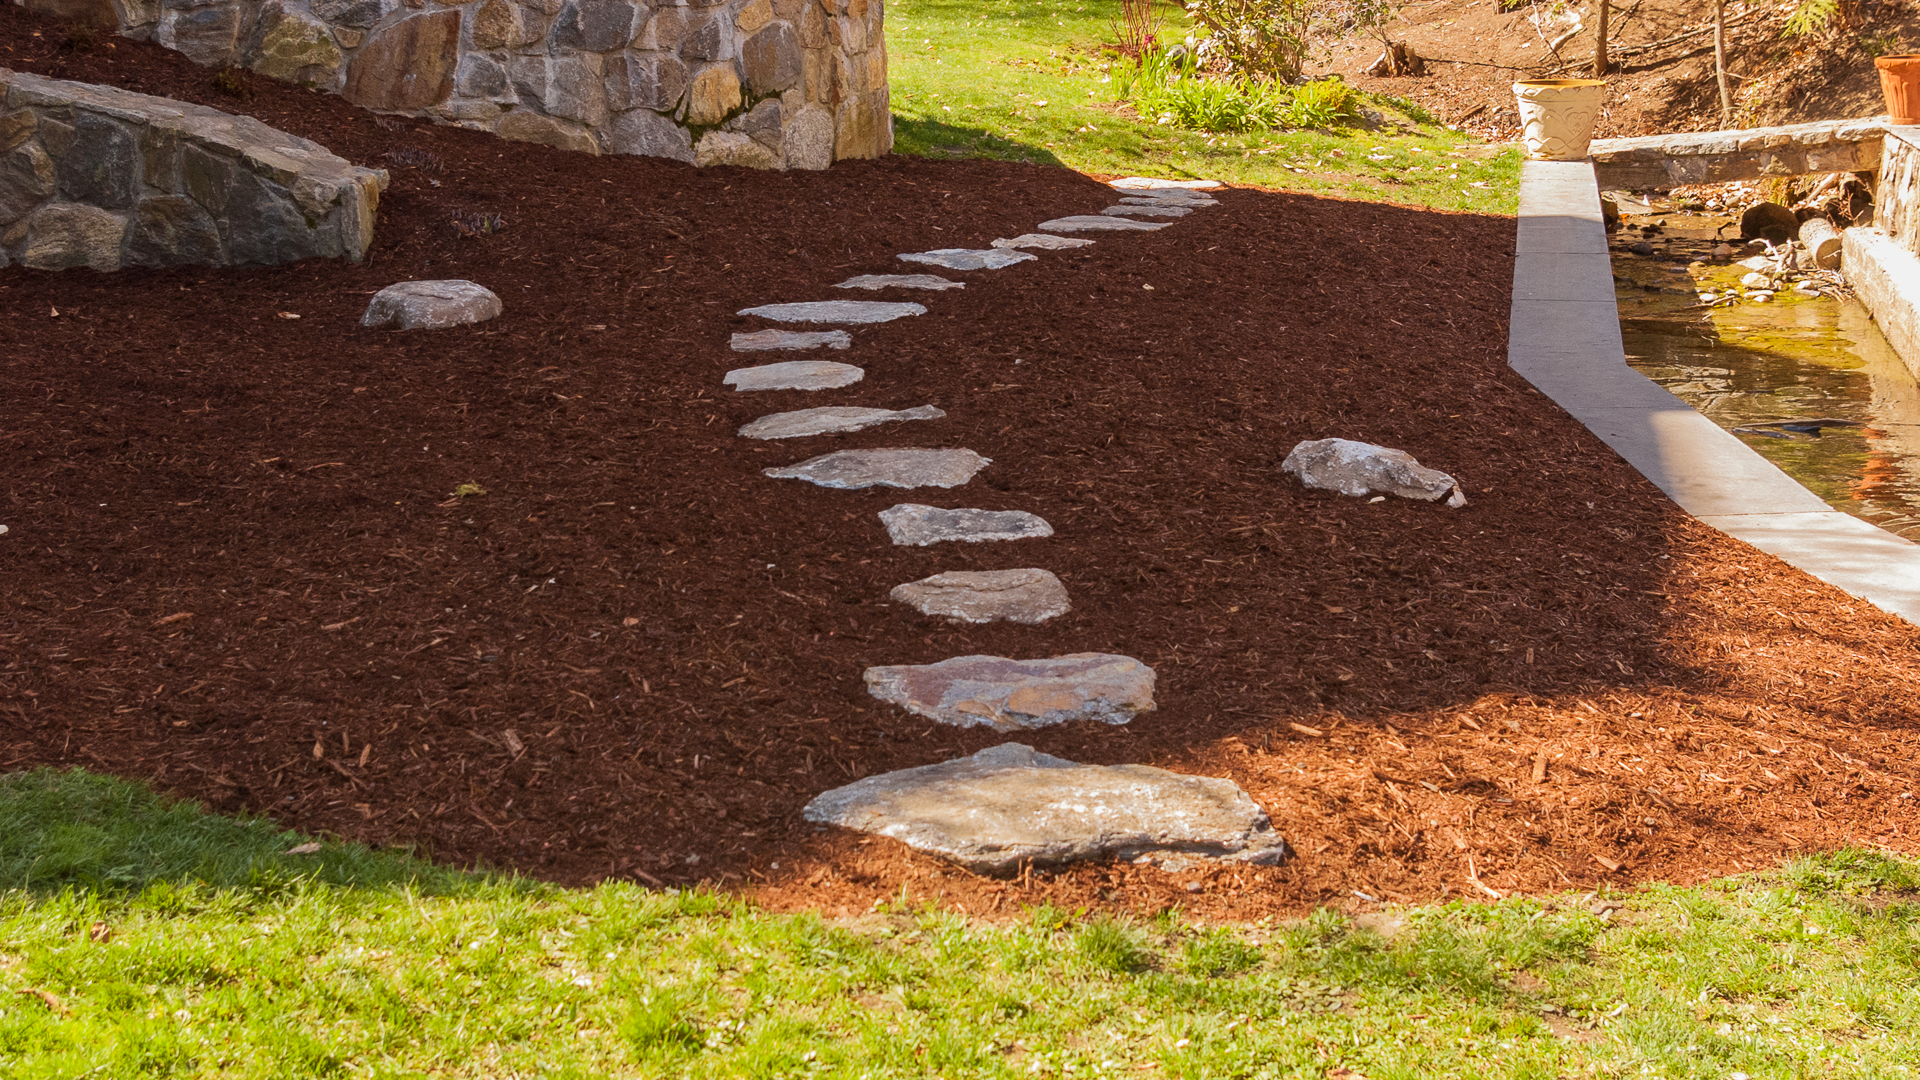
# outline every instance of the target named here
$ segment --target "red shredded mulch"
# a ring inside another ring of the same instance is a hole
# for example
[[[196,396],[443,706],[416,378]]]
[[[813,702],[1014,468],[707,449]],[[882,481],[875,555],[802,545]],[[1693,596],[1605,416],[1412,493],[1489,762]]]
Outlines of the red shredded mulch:
[[[754,888],[765,903],[847,910],[905,890],[981,913],[1045,900],[1250,917],[1365,895],[1392,901],[1715,875],[1846,842],[1913,849],[1915,630],[1692,521],[1504,364],[1512,221],[1240,189],[1160,233],[1110,237],[931,296],[928,315],[859,331],[849,352],[806,355],[862,364],[867,380],[835,394],[731,394],[718,381],[728,367],[793,357],[728,351],[748,304],[830,298],[843,276],[907,269],[895,252],[983,243],[1107,204],[1110,192],[1067,171],[992,162],[851,161],[824,173],[769,174],[579,156],[357,111],[340,100],[257,79],[245,104],[214,91],[211,73],[150,45],[63,47],[59,25],[0,4],[6,65],[244,109],[370,166],[399,161],[368,262],[161,272],[0,274],[0,768],[82,765],[297,827],[578,883],[613,876]],[[1300,855],[1283,867],[1192,872],[1090,865],[996,882],[799,818],[809,797],[856,778],[972,752],[1006,737],[921,722],[866,696],[862,668],[973,653],[1036,656],[1094,650],[1128,653],[1158,669],[1160,708],[1124,727],[1088,724],[1019,736],[1054,755],[1231,776],[1267,808]],[[1305,492],[1278,469],[1297,440],[1337,435],[1402,447],[1467,482],[1467,509]],[[889,588],[942,570],[1050,568],[1068,584],[1075,611],[1044,626],[949,627],[887,601]],[[955,492],[838,492],[758,475],[834,447],[966,445],[995,463]],[[504,297],[505,317],[466,329],[398,334],[357,326],[370,292],[421,277],[470,277]],[[1038,512],[1058,529],[1049,540],[894,549],[875,513],[914,500]],[[733,428],[765,412],[828,403],[943,407],[947,420],[768,445],[734,437]],[[454,214],[502,216],[495,235],[463,236]]]

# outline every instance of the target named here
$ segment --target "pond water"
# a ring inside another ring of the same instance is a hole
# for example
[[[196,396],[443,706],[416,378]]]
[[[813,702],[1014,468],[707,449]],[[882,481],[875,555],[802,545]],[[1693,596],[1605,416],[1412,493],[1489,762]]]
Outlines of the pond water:
[[[1724,293],[1750,270],[1710,255],[1725,219],[1672,214],[1657,219],[1632,217],[1613,241],[1616,288],[1628,363],[1724,427],[1836,508],[1920,542],[1920,384],[1890,347],[1862,306],[1851,300],[1798,297],[1784,291],[1765,304],[1743,299],[1727,306],[1702,306],[1699,292]],[[1639,227],[1658,219],[1665,230],[1642,236]],[[1655,248],[1652,256],[1627,250],[1635,242]]]

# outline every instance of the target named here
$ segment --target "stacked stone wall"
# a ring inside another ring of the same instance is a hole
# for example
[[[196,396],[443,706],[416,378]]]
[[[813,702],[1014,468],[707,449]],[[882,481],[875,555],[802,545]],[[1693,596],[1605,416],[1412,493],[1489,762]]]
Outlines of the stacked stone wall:
[[[820,169],[840,158],[875,157],[892,149],[882,0],[426,0],[14,0],[25,5],[113,23],[128,36],[150,38],[209,67],[242,66],[265,75],[334,91],[369,109],[428,117],[517,139],[587,152],[655,155],[701,164]]]
[[[1920,127],[1896,127],[1890,129],[1886,137],[1881,159],[1879,179],[1875,194],[1874,225],[1908,252],[1920,255]]]
[[[0,267],[16,261],[37,269],[141,266],[274,264],[312,257],[361,258],[371,242],[384,173],[354,166],[320,146],[248,118],[163,98],[0,70]]]

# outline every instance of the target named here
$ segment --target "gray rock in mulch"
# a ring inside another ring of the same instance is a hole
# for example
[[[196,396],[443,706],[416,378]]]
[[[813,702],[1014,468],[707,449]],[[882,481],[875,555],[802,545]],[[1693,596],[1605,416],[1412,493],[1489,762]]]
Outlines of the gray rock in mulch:
[[[736,351],[808,350],[824,346],[839,350],[848,349],[852,343],[852,338],[845,330],[821,331],[793,331],[770,329],[748,333],[734,333],[731,338],[731,348]]]
[[[873,776],[818,795],[803,809],[805,819],[896,839],[919,851],[944,857],[978,874],[1007,875],[1033,864],[1051,865],[1084,860],[1182,856],[1270,866],[1286,859],[1289,850],[1264,811],[1237,785],[1226,779],[1184,775],[1144,765],[1094,766],[1042,754],[1023,744],[1007,743],[952,761]]]
[[[1087,247],[1095,242],[1076,236],[1055,236],[1050,233],[1029,232],[1009,239],[1003,237],[993,242],[992,247],[1003,248],[1039,248],[1046,251],[1057,251],[1067,248]]]
[[[1035,260],[1037,256],[1024,252],[1007,248],[991,247],[987,249],[941,249],[925,252],[899,254],[898,258],[906,262],[938,266],[959,271],[1000,269],[1022,262]]]
[[[1169,222],[1145,222],[1101,215],[1077,215],[1041,222],[1037,228],[1051,232],[1119,231],[1152,231],[1168,227]]]
[[[1079,653],[1046,659],[1018,660],[982,655],[955,657],[932,665],[872,667],[863,674],[871,695],[929,719],[962,727],[986,725],[1005,730],[1036,728],[1078,720],[1095,720],[1118,725],[1154,708],[1155,673],[1149,666],[1127,656],[1093,653]]]
[[[491,291],[471,281],[452,279],[403,282],[388,286],[375,294],[362,317],[362,327],[405,330],[444,328],[489,320],[498,317],[504,309],[500,298]]]
[[[741,392],[796,389],[810,391],[843,387],[860,381],[864,376],[864,369],[855,366],[827,361],[793,361],[732,370],[725,375],[723,382]]]
[[[1425,501],[1445,499],[1450,507],[1466,506],[1466,498],[1456,479],[1446,473],[1421,466],[1410,453],[1373,444],[1335,438],[1300,442],[1281,463],[1284,471],[1299,478],[1306,486],[1353,496],[1366,496],[1378,493]]]
[[[944,541],[980,542],[1049,537],[1055,532],[1047,521],[1033,514],[1022,511],[991,511],[976,509],[947,509],[919,504],[899,504],[878,514],[896,546],[925,546]]]
[[[857,276],[837,284],[835,288],[876,290],[890,288],[901,288],[943,291],[953,289],[964,289],[964,283],[932,275],[921,274],[905,275],[880,275],[871,274]]]
[[[936,407],[930,405],[899,411],[882,409],[841,406],[822,407],[774,414],[762,417],[743,426],[737,431],[740,436],[756,439],[771,440],[856,431],[886,423],[944,418],[946,414]]]
[[[836,300],[763,305],[742,310],[738,314],[744,316],[755,316],[781,322],[813,322],[863,324],[883,323],[904,317],[924,314],[927,309],[918,303],[871,301]]]
[[[992,571],[952,571],[895,587],[889,594],[891,600],[906,604],[927,615],[945,617],[956,621],[979,624],[1002,621],[1033,625],[1069,612],[1070,602],[1064,586],[1054,574],[1039,568]]]
[[[1144,205],[1131,205],[1121,204],[1101,210],[1102,215],[1118,217],[1153,217],[1176,218],[1183,217],[1193,212],[1189,208],[1171,205],[1150,206]]]
[[[964,484],[992,461],[970,450],[962,449],[887,448],[842,451],[813,458],[795,465],[762,470],[768,477],[802,479],[820,486],[839,489],[857,489],[876,486],[905,488],[932,487],[952,488]]]
[[[1192,191],[1218,189],[1223,186],[1218,180],[1190,180],[1186,181],[1139,177],[1127,177],[1108,182],[1108,186],[1118,190],[1135,191]]]
[[[1129,195],[1121,197],[1120,203],[1124,205],[1167,206],[1194,208],[1214,207],[1220,205],[1217,199],[1203,193],[1182,192],[1161,192],[1148,195]]]

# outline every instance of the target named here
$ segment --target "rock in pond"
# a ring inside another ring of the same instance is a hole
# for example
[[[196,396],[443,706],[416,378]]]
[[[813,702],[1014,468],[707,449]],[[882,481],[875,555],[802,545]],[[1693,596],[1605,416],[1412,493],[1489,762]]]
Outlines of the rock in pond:
[[[1008,248],[992,247],[986,249],[940,249],[926,252],[901,254],[897,257],[905,262],[933,265],[959,271],[998,269],[1038,258],[1032,254]]]
[[[965,484],[992,460],[966,449],[887,448],[842,451],[813,458],[795,465],[762,470],[768,477],[802,479],[820,486],[839,489],[857,489],[876,486],[905,488],[932,487],[950,488]]]
[[[1079,215],[1054,219],[1040,223],[1037,228],[1051,232],[1120,231],[1153,231],[1168,227],[1169,222],[1146,222],[1102,215]]]
[[[871,324],[888,322],[899,318],[924,314],[928,310],[918,303],[871,301],[836,300],[763,305],[738,311],[741,316],[755,316],[781,322]]]
[[[941,291],[965,288],[965,283],[927,274],[893,275],[870,274],[857,276],[837,284],[834,288],[876,290],[891,288],[902,288]]]
[[[450,279],[442,280],[401,282],[382,289],[374,295],[362,318],[362,327],[404,330],[444,328],[489,320],[499,316],[504,308],[497,294],[471,281]]]
[[[904,410],[893,410],[844,406],[831,406],[779,413],[762,417],[743,426],[737,431],[740,436],[756,439],[771,440],[857,431],[885,423],[944,418],[946,414],[939,408],[930,405]]]
[[[925,546],[944,541],[980,542],[1049,537],[1055,532],[1047,521],[1033,514],[1022,511],[991,511],[976,509],[946,509],[920,504],[899,504],[879,514],[893,543],[898,546]]]
[[[1058,250],[1089,246],[1097,242],[1091,239],[1068,237],[1042,233],[1026,233],[1013,238],[1002,238],[993,240],[989,246],[996,248]]]
[[[723,382],[741,392],[793,389],[810,391],[843,387],[860,381],[864,376],[864,370],[857,366],[825,361],[794,361],[731,370],[725,376]]]
[[[1134,658],[1112,654],[1078,653],[1046,659],[1020,660],[981,655],[956,657],[930,665],[878,666],[863,673],[871,695],[927,718],[962,727],[987,725],[1004,730],[1026,729],[1088,719],[1119,725],[1154,708],[1155,671]]]
[[[844,330],[820,331],[791,331],[771,329],[751,333],[734,333],[731,337],[731,348],[735,351],[808,350],[824,346],[839,350],[850,348],[852,337]]]
[[[1010,742],[952,761],[873,776],[818,795],[803,809],[805,819],[896,839],[919,851],[944,857],[978,874],[1008,875],[1027,865],[1051,865],[1093,859],[1133,860],[1158,854],[1267,865],[1283,862],[1289,850],[1264,811],[1238,786],[1227,779],[1192,776],[1143,765],[1094,766],[1038,753],[1030,746]]]
[[[1467,505],[1465,495],[1455,479],[1449,474],[1421,466],[1410,453],[1367,443],[1335,438],[1300,442],[1282,463],[1283,470],[1299,478],[1306,486],[1357,497],[1378,493],[1425,501],[1447,498],[1448,505],[1457,508]]]
[[[924,614],[975,624],[1004,621],[1033,625],[1070,611],[1069,598],[1064,586],[1054,574],[1039,568],[992,571],[952,571],[895,587],[889,595],[892,600],[909,605]]]

